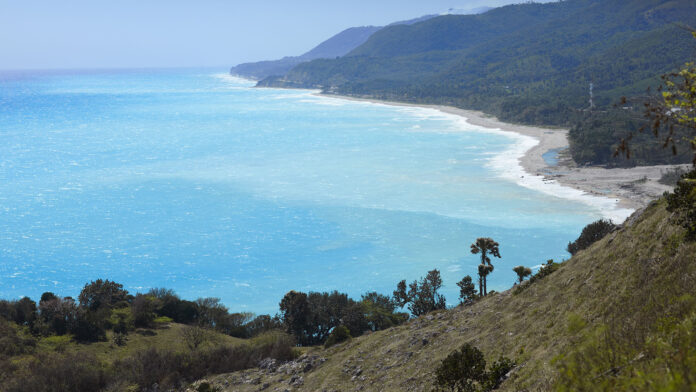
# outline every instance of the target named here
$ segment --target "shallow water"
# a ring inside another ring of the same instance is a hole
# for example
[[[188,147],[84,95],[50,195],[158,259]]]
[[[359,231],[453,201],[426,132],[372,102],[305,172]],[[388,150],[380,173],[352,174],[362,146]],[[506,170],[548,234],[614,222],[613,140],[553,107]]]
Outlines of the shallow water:
[[[597,206],[563,198],[518,185],[506,170],[515,160],[500,161],[519,150],[519,139],[468,125],[457,118],[427,109],[396,107],[312,96],[309,91],[253,89],[250,82],[229,77],[217,70],[162,70],[43,73],[6,73],[0,76],[0,285],[0,297],[38,296],[45,291],[75,296],[87,281],[99,278],[115,279],[133,292],[161,286],[174,289],[185,298],[219,296],[232,310],[276,313],[279,300],[288,290],[340,290],[356,296],[369,290],[391,293],[400,279],[414,280],[433,268],[441,269],[449,304],[456,304],[457,282],[466,274],[475,275],[479,261],[468,249],[475,238],[488,235],[499,242],[502,256],[489,279],[489,288],[502,290],[513,284],[515,265],[537,266],[548,259],[565,259],[567,243],[576,238],[583,226],[603,215]]]

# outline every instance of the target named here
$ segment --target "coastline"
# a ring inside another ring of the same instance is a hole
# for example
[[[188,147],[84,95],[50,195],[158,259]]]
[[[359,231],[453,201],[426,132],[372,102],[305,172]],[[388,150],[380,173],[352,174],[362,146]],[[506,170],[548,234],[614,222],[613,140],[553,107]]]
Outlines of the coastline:
[[[397,106],[434,109],[446,114],[454,115],[461,118],[468,124],[484,128],[491,131],[500,131],[514,134],[519,137],[532,138],[534,142],[524,143],[523,150],[515,151],[516,159],[522,171],[518,172],[512,171],[506,177],[517,182],[521,185],[561,197],[572,198],[598,207],[604,216],[611,219],[616,223],[620,223],[637,210],[644,208],[652,201],[660,197],[666,191],[672,191],[671,187],[658,182],[664,172],[679,165],[642,166],[630,168],[607,168],[595,166],[578,167],[567,154],[568,142],[568,129],[554,129],[506,123],[482,112],[440,105],[414,104],[328,94],[314,93],[320,97],[358,101]],[[549,165],[542,155],[552,150],[560,151],[556,165]]]

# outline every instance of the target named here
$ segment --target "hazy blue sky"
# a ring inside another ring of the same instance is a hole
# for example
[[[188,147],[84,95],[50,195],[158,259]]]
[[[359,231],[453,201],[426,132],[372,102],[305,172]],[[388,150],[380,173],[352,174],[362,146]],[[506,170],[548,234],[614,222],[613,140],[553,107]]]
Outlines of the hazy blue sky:
[[[190,66],[206,65],[217,66],[230,66],[238,63],[300,54],[345,28],[364,25],[383,25],[391,22],[445,11],[450,8],[467,9],[484,5],[495,6],[522,1],[504,0],[424,0],[420,1],[398,0],[259,0],[253,1],[215,0],[0,0],[0,69]]]

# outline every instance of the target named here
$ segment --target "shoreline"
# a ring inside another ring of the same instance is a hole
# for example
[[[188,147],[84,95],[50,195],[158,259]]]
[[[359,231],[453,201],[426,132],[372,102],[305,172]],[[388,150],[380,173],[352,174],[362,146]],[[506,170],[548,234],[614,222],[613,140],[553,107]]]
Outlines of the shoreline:
[[[519,151],[516,158],[522,173],[509,173],[505,177],[515,181],[520,185],[559,197],[575,199],[598,208],[605,217],[611,219],[616,223],[621,223],[634,212],[645,207],[652,201],[662,196],[665,191],[671,191],[672,187],[658,183],[664,171],[679,166],[686,167],[690,165],[669,165],[641,166],[630,168],[607,168],[596,166],[578,167],[567,154],[568,144],[567,129],[554,129],[506,123],[482,112],[441,105],[415,104],[329,94],[315,93],[314,95],[325,98],[331,98],[396,106],[432,109],[463,119],[467,124],[483,128],[490,131],[499,131],[533,139],[535,145],[524,143],[524,151]],[[557,164],[549,165],[544,159],[542,155],[552,150],[560,151]]]

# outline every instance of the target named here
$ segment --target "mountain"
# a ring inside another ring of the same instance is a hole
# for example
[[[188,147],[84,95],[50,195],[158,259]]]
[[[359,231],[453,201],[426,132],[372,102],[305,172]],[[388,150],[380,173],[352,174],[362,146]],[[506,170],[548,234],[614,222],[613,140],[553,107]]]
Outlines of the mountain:
[[[276,75],[284,75],[294,67],[302,63],[317,59],[332,59],[343,56],[364,43],[374,33],[383,27],[366,26],[348,28],[323,42],[311,50],[299,56],[290,56],[277,60],[243,63],[231,68],[230,74],[259,80]],[[409,25],[435,18],[438,14],[431,14],[412,19],[392,23],[388,26]],[[491,7],[479,7],[471,10],[449,10],[448,13],[460,13],[473,14],[486,12]]]
[[[589,106],[589,85],[593,84],[594,102],[599,110],[608,110],[624,96],[643,96],[647,88],[660,85],[659,75],[675,70],[677,66],[692,58],[696,52],[696,42],[682,26],[696,26],[696,3],[691,0],[569,0],[543,4],[529,3],[500,7],[478,15],[445,15],[410,25],[390,26],[376,32],[364,43],[339,59],[313,61],[296,66],[283,76],[270,77],[260,82],[261,86],[320,88],[329,93],[411,102],[443,104],[484,111],[507,121],[538,125],[573,126],[583,119]],[[602,153],[583,155],[601,158],[591,163],[607,163],[613,155],[608,144]],[[657,162],[648,155],[639,158],[647,163],[668,163],[667,154],[659,154]],[[614,120],[599,119],[606,126]],[[591,148],[583,145],[576,152]]]
[[[231,74],[254,79],[262,79],[272,75],[282,75],[286,73],[295,66],[304,62],[324,58],[334,58],[342,56],[349,52],[363,43],[375,32],[382,27],[365,26],[349,28],[339,33],[328,39],[309,51],[299,56],[285,57],[279,60],[264,61],[240,64],[230,69]]]
[[[685,230],[671,223],[663,199],[631,217],[624,226],[557,266],[554,272],[506,291],[490,295],[472,304],[427,314],[402,325],[360,337],[327,349],[320,347],[309,348],[301,358],[289,363],[263,362],[261,368],[207,378],[206,382],[222,391],[291,390],[308,391],[324,390],[401,391],[431,391],[436,370],[443,358],[466,343],[479,347],[489,365],[501,355],[513,359],[517,364],[500,387],[500,391],[534,391],[545,390],[580,391],[663,390],[667,391],[692,390],[696,356],[696,290],[694,283],[696,243],[684,241]],[[495,268],[514,268],[503,259]]]

